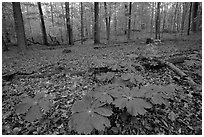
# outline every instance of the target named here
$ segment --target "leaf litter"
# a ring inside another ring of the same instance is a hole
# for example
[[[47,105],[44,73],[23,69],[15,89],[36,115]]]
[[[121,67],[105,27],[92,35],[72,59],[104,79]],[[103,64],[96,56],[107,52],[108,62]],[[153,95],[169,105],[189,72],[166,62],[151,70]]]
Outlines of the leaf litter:
[[[61,54],[61,49],[51,50],[45,50],[29,51],[30,55],[19,56],[11,53],[7,56],[3,56],[2,74],[10,72],[16,72],[18,71],[26,73],[34,71],[34,74],[24,77],[15,78],[11,81],[2,81],[2,134],[78,134],[69,128],[69,119],[73,111],[71,109],[76,101],[81,99],[91,91],[93,91],[98,87],[98,83],[90,78],[85,74],[72,76],[70,72],[77,71],[86,71],[90,68],[100,65],[104,66],[108,64],[114,66],[116,71],[119,67],[112,65],[119,60],[128,62],[128,61],[133,59],[140,63],[137,60],[140,50],[133,45],[125,45],[123,46],[100,50],[100,52],[90,47],[75,47],[73,52],[66,54]],[[154,84],[159,85],[167,85],[172,83],[179,84],[182,88],[175,92],[176,96],[170,100],[170,107],[161,107],[164,102],[165,95],[161,96],[150,96],[160,100],[152,107],[148,111],[145,115],[137,115],[137,113],[143,113],[144,108],[130,109],[136,103],[132,102],[126,103],[127,109],[135,115],[136,120],[129,122],[132,117],[130,118],[128,114],[124,124],[118,116],[114,115],[110,116],[110,122],[100,115],[98,113],[104,116],[109,116],[109,110],[99,109],[94,111],[95,120],[103,121],[105,123],[91,124],[87,126],[86,133],[95,134],[100,134],[96,131],[90,131],[93,127],[99,130],[110,129],[103,131],[103,134],[201,134],[202,114],[202,101],[200,97],[195,95],[191,96],[186,96],[193,91],[184,81],[175,81],[174,78],[176,74],[167,68],[162,68],[158,70],[145,70],[140,72],[140,74],[133,78],[131,75],[127,77],[127,75],[122,78],[126,80],[131,79],[133,83],[138,83],[137,82],[148,85]],[[32,122],[28,122],[23,118],[27,115],[15,115],[15,106],[21,102],[21,95],[27,95],[31,98],[35,97],[38,91],[45,91],[53,97],[53,104],[50,110],[42,115],[41,114],[36,105],[32,110],[43,118]],[[199,69],[193,61],[193,60],[198,58],[195,53],[191,55],[192,60],[185,62],[185,67],[178,65],[178,67],[188,70]],[[95,97],[101,97],[101,102],[114,102],[111,98],[111,94],[97,93]],[[107,82],[112,80],[113,74],[111,73],[100,75],[99,78]],[[129,67],[124,69],[130,70],[129,74],[136,72],[130,65],[125,65]],[[144,103],[148,109],[149,105],[141,100],[134,100],[137,104]],[[198,75],[194,75],[196,80],[201,83],[200,72]],[[89,115],[85,115],[81,112],[78,112],[79,117],[87,117],[89,120]],[[96,64],[96,58],[100,59],[103,63]],[[121,110],[111,110],[118,113],[118,115],[122,114]],[[168,50],[162,52],[162,54],[169,53],[168,48],[164,48]],[[195,66],[189,68],[189,64],[194,64]],[[78,127],[79,132],[80,130],[85,127]],[[107,59],[110,61],[103,64]],[[120,127],[117,131],[115,127]],[[116,123],[113,125],[109,123]],[[118,102],[117,104],[123,105]],[[81,125],[75,125],[74,127]]]

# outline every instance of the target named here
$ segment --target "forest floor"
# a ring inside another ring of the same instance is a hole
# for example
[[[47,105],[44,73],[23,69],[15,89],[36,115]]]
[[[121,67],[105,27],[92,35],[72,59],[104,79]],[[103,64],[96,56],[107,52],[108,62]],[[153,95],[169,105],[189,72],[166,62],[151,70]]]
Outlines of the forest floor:
[[[2,111],[2,134],[7,135],[14,135],[19,134],[27,135],[35,134],[33,135],[70,134],[78,134],[69,128],[68,124],[71,113],[71,108],[74,102],[97,87],[102,83],[96,80],[93,75],[86,75],[93,68],[102,67],[97,61],[101,59],[119,61],[128,61],[133,60],[138,63],[141,61],[137,57],[142,54],[146,54],[153,51],[146,51],[149,47],[145,43],[145,39],[137,39],[136,41],[128,43],[109,44],[95,45],[86,43],[83,45],[75,45],[71,47],[48,47],[39,45],[31,48],[31,46],[25,54],[19,54],[14,47],[9,51],[2,53]],[[189,84],[184,81],[173,71],[167,67],[163,67],[156,69],[146,69],[145,67],[141,74],[144,79],[144,85],[148,84],[165,85],[171,83],[175,84],[181,87],[174,97],[170,102],[170,108],[163,108],[162,105],[155,106],[158,112],[148,112],[143,116],[135,116],[139,120],[134,123],[130,122],[126,119],[120,126],[120,130],[115,130],[111,127],[107,128],[103,133],[94,131],[90,134],[139,134],[143,135],[152,134],[169,134],[174,135],[197,134],[202,135],[202,89],[193,89]],[[194,80],[198,85],[202,85],[202,36],[198,34],[187,36],[170,37],[166,38],[159,44],[154,46],[158,58],[167,59],[174,56],[187,56],[191,59],[183,61],[185,62],[173,64]],[[53,104],[48,112],[44,113],[41,119],[31,122],[25,121],[25,114],[16,114],[16,105],[20,103],[22,96],[28,95],[33,98],[37,92],[45,92],[53,95]],[[63,49],[69,49],[67,52]]]

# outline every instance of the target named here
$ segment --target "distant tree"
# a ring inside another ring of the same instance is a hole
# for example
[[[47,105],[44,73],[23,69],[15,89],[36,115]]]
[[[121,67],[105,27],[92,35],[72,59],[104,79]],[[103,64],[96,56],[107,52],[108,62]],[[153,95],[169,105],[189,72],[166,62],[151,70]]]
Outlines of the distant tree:
[[[128,21],[128,29],[127,40],[130,40],[131,26],[131,16],[132,6],[132,2],[129,3],[129,8]]]
[[[64,12],[64,7],[62,2],[61,4],[61,8],[63,19],[63,21],[64,27],[66,31],[65,30],[66,34],[65,33],[66,37],[65,35],[66,39],[66,40],[68,44],[68,36],[67,32],[66,19]]]
[[[153,2],[152,2],[151,15],[150,28],[150,34],[151,34],[153,30],[153,26],[154,14],[154,9],[155,5],[154,7],[155,3]]]
[[[163,17],[162,30],[162,34],[165,28],[166,18],[166,13],[167,15],[165,8],[166,10],[167,6],[163,5]]]
[[[192,7],[193,5],[192,10],[192,31],[195,32],[197,31],[197,18],[196,20],[198,13],[198,7],[199,3],[197,2],[193,2],[193,3]]]
[[[182,12],[183,10],[182,14],[181,25],[181,31],[183,34],[185,23],[185,21],[187,13],[188,8],[188,4],[189,3],[186,2],[182,3]]]
[[[100,42],[100,37],[99,22],[99,3],[98,2],[94,2],[94,19],[95,17],[94,26],[94,44],[99,44]]]
[[[117,6],[117,2],[115,2],[114,7],[115,14],[114,19],[114,25],[115,33],[115,37],[116,39],[117,31],[117,14],[116,10]]]
[[[42,3],[38,2],[38,7],[41,21],[41,28],[43,40],[43,44],[46,45],[48,45],[47,37],[45,25],[44,20],[43,14],[41,6],[41,4]]]
[[[155,39],[160,39],[160,2],[158,2],[157,5],[157,11],[155,23],[156,24],[155,31]]]
[[[52,25],[54,28],[54,23],[53,10],[53,6],[52,2],[50,2],[51,14]]]
[[[83,12],[84,14],[83,6],[83,2],[81,2],[81,44],[83,44],[84,38],[84,24],[83,17],[84,19],[83,15],[84,17]]]
[[[15,28],[17,39],[17,43],[18,47],[22,50],[25,50],[27,46],[27,44],[25,34],[24,24],[21,10],[20,2],[12,2],[13,10],[14,20],[15,24]]]
[[[71,26],[70,15],[69,2],[65,2],[66,15],[66,19],[67,23],[66,21],[67,25],[67,32],[68,30],[67,34],[68,32],[69,41],[69,45],[74,45],[73,36],[72,27]]]
[[[108,44],[110,41],[110,16],[108,15],[107,6],[106,2],[104,2],[105,16],[106,26],[106,30],[107,38]]]
[[[128,11],[128,7],[126,3],[125,3],[124,7],[125,5],[125,24],[124,33],[126,36],[127,32],[127,23]]]
[[[187,35],[190,35],[191,21],[191,16],[192,6],[192,2],[190,2],[189,16],[188,25]]]
[[[176,31],[178,22],[176,22],[177,16],[178,6],[178,2],[176,2],[176,4],[174,12],[174,17],[173,22],[172,31],[175,32]]]

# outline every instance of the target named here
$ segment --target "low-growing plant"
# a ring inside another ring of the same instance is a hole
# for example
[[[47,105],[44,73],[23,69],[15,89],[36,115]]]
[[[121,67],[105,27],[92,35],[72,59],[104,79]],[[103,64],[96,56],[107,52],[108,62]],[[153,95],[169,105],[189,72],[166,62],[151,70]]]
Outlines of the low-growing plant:
[[[170,85],[164,86],[152,85],[144,86],[141,88],[136,87],[130,88],[122,86],[115,84],[108,84],[110,85],[101,86],[97,88],[87,96],[83,96],[82,100],[76,101],[72,107],[72,115],[69,123],[72,128],[76,131],[81,134],[89,134],[95,129],[100,131],[104,131],[106,127],[110,127],[111,125],[109,118],[113,113],[112,108],[118,108],[123,111],[127,111],[131,116],[144,115],[150,107],[151,109],[153,105],[159,104],[159,105],[163,104],[168,107],[169,105],[168,99],[173,96],[176,90],[176,85]]]
[[[101,131],[105,130],[105,127],[110,127],[111,125],[109,120],[107,117],[112,115],[113,112],[112,111],[110,107],[105,106],[104,107],[105,103],[102,103],[91,96],[84,96],[82,99],[82,100],[75,102],[71,109],[72,111],[72,115],[70,118],[69,124],[73,129],[79,133],[90,134],[93,129],[97,129],[97,130]]]
[[[96,75],[96,77],[98,80],[103,82],[112,80],[114,78],[115,74],[114,72],[106,72],[108,73],[104,73],[100,75]]]
[[[144,79],[142,76],[141,76],[134,73],[123,73],[121,76],[122,79],[124,80],[128,80],[132,83],[135,84],[139,83],[137,84],[143,84],[144,82],[143,78]]]
[[[19,104],[15,106],[15,110],[16,114],[24,114],[26,113],[25,121],[26,120],[28,121],[31,122],[38,119],[42,118],[43,113],[42,110],[42,108],[45,112],[49,110],[52,104],[50,101],[51,97],[44,93],[45,92],[39,92],[41,93],[37,93],[34,98],[32,98],[28,96],[22,98],[21,103],[19,103]]]

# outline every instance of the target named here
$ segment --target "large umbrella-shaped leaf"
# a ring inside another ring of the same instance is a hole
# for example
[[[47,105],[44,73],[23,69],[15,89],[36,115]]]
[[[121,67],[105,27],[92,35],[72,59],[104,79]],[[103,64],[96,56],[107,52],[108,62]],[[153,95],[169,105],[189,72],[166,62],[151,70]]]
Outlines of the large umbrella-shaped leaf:
[[[17,115],[18,114],[22,114],[26,113],[26,115],[25,119],[30,122],[35,121],[33,120],[39,119],[41,118],[43,113],[42,114],[41,107],[44,111],[48,111],[52,104],[51,103],[49,100],[49,96],[46,96],[45,93],[41,92],[42,93],[37,93],[35,97],[33,98],[28,97],[28,96],[23,98],[21,103],[19,104],[15,107]]]
[[[35,104],[35,100],[27,96],[28,97],[23,98],[21,103],[16,106],[15,109],[17,114],[24,114],[25,113]]]
[[[40,107],[37,105],[35,105],[31,107],[27,113],[25,119],[30,122],[35,121],[33,120],[40,119],[42,116],[42,112],[40,111]]]
[[[132,115],[135,116],[139,114],[144,115],[146,111],[145,108],[151,108],[152,106],[151,104],[147,102],[143,99],[141,98],[143,94],[144,93],[140,93],[142,92],[138,90],[140,89],[134,88],[131,90],[125,86],[124,91],[122,94],[118,94],[118,95],[113,103],[117,107],[122,108],[126,107],[128,112]]]
[[[73,115],[70,118],[69,124],[73,129],[79,133],[90,134],[93,129],[96,129],[100,131],[105,129],[105,127],[109,127],[110,126],[110,122],[107,116],[111,116],[113,112],[112,112],[111,108],[106,107],[102,106],[105,104],[103,103],[102,103],[90,96],[86,96],[81,100],[76,102],[72,107],[72,111]]]

